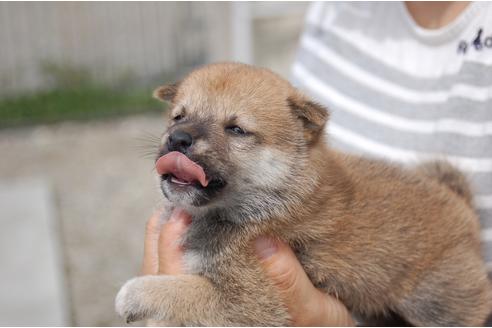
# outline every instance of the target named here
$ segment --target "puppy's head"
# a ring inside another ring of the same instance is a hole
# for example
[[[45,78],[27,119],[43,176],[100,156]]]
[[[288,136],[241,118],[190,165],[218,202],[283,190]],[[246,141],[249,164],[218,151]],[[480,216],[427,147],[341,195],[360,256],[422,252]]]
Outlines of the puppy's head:
[[[258,219],[295,201],[295,196],[309,185],[313,172],[309,168],[308,159],[313,148],[323,144],[322,132],[329,114],[324,108],[308,99],[292,87],[289,83],[270,71],[242,64],[225,63],[206,66],[193,72],[179,83],[160,87],[153,92],[156,97],[172,104],[169,114],[169,127],[163,136],[156,169],[161,176],[161,188],[165,196],[172,202],[191,211],[206,208],[230,208],[234,214],[235,219],[254,218]]]

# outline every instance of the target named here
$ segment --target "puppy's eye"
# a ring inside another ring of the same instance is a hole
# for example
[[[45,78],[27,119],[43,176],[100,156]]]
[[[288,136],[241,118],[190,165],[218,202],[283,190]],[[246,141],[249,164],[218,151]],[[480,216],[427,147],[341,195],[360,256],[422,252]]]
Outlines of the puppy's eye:
[[[230,126],[226,127],[226,131],[233,134],[238,135],[245,135],[246,133],[241,127],[237,126],[233,125],[235,126]]]
[[[173,117],[174,122],[175,121],[180,121],[183,117],[184,116],[180,114]]]

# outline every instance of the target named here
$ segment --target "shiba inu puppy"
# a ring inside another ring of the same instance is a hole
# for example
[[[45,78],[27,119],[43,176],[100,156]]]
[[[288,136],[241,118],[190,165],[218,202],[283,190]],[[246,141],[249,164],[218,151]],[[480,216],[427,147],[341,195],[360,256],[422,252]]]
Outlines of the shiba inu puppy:
[[[490,286],[480,252],[479,221],[472,207],[471,194],[464,178],[456,169],[444,162],[428,163],[415,168],[400,167],[383,162],[341,153],[330,148],[323,135],[329,112],[299,92],[286,81],[268,70],[241,64],[224,63],[206,66],[194,71],[179,83],[158,88],[155,92],[156,97],[172,103],[168,128],[164,135],[156,164],[162,191],[172,206],[184,208],[192,215],[192,222],[183,240],[187,274],[176,276],[145,276],[132,279],[123,286],[116,299],[116,311],[128,321],[147,319],[163,320],[174,324],[216,326],[228,325],[269,326],[289,325],[290,317],[276,289],[262,271],[250,242],[262,234],[285,241],[291,246],[314,285],[328,294],[337,296],[356,317],[363,320],[397,315],[410,324],[427,326],[482,325],[492,308]]]

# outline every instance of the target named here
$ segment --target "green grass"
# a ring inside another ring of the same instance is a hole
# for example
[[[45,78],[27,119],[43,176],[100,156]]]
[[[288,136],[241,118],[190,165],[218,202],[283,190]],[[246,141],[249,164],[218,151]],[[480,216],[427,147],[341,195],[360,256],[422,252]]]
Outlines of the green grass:
[[[34,94],[0,99],[0,128],[37,124],[53,123],[68,120],[87,120],[96,119],[147,112],[160,112],[164,110],[164,105],[151,97],[152,90],[137,89],[133,90],[122,90],[89,84],[76,87],[64,88],[59,88]]]

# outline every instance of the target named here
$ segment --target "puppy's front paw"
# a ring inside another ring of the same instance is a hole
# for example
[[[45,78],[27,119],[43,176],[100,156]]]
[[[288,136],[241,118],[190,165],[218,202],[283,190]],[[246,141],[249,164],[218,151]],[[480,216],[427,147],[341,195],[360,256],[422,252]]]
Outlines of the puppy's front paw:
[[[126,282],[116,296],[115,305],[116,312],[129,323],[146,319],[149,311],[145,306],[145,279],[148,277],[137,277]]]

